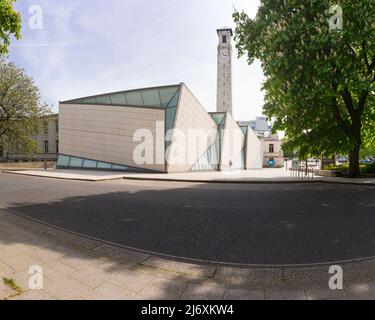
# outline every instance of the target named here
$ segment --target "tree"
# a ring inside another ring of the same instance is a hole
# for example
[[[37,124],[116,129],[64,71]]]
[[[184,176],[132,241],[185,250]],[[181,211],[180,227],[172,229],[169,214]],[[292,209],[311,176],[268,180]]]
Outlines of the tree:
[[[8,46],[10,45],[10,39],[12,35],[17,39],[19,39],[21,35],[21,18],[20,14],[13,9],[13,3],[16,0],[0,0],[0,55],[7,53]]]
[[[31,138],[39,133],[44,123],[43,118],[51,113],[48,106],[40,103],[40,95],[38,87],[34,83],[33,79],[27,76],[24,71],[12,63],[6,61],[3,57],[0,61],[0,146],[7,150],[17,153],[25,153],[38,152],[38,148],[37,143]]]
[[[375,112],[374,84],[375,80],[375,39],[374,35],[375,5],[374,0],[340,0],[340,7],[332,6],[331,0],[312,0],[308,1],[292,0],[262,0],[256,18],[251,20],[244,12],[234,12],[234,19],[237,25],[235,38],[240,55],[247,54],[249,63],[257,59],[261,61],[266,79],[262,88],[266,91],[264,110],[269,117],[275,120],[274,130],[284,130],[287,138],[288,148],[297,150],[302,158],[308,155],[330,155],[335,153],[350,154],[350,174],[354,177],[360,176],[359,163],[359,152],[362,144],[374,138]],[[340,26],[342,12],[343,27]]]

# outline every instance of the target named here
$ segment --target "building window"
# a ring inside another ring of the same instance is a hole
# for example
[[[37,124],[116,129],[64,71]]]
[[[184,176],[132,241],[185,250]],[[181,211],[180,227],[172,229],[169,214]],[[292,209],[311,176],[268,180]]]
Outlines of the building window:
[[[47,135],[48,135],[48,123],[45,123],[44,126],[44,134]]]
[[[274,144],[270,144],[269,147],[269,153],[274,153]]]
[[[48,142],[49,141],[44,141],[44,153],[49,153]]]
[[[60,132],[59,131],[59,124],[57,119],[55,123],[56,129],[56,133]]]
[[[225,44],[227,43],[227,37],[228,36],[224,35],[222,37],[222,43]]]
[[[59,140],[56,140],[56,152],[58,155],[59,151]]]

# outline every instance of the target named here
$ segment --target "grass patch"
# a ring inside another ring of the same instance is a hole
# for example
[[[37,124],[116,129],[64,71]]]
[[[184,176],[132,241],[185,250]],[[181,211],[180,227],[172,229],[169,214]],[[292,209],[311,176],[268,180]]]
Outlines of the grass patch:
[[[15,291],[16,295],[22,294],[23,290],[20,286],[18,286],[14,279],[7,278],[3,278],[3,283],[8,287],[14,291]]]
[[[339,171],[343,174],[348,174],[349,172],[349,166],[348,164],[344,164],[339,166],[335,165],[329,165],[324,167],[323,170],[328,170]],[[360,166],[360,170],[361,174],[375,174],[375,163],[371,164],[367,164],[369,165],[361,164]]]

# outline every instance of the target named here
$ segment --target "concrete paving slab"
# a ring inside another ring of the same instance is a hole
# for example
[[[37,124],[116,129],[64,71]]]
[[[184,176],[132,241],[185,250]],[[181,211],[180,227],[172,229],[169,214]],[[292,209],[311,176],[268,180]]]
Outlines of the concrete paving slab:
[[[58,261],[51,261],[42,265],[43,271],[43,275],[48,279],[52,281],[55,281],[64,278],[64,277],[73,273],[77,271],[75,268],[68,266],[68,265]]]
[[[76,170],[48,169],[50,170],[31,170],[13,171],[9,171],[5,170],[3,173],[20,175],[40,177],[46,178],[61,179],[67,180],[90,181],[100,181],[117,180],[123,178],[123,174],[119,173],[106,171]]]
[[[14,297],[9,300],[29,300],[33,301],[42,300],[55,300],[52,296],[45,291],[43,290],[31,290],[19,295]]]
[[[264,300],[265,298],[265,294],[263,290],[251,290],[233,289],[229,289],[225,291],[224,300]]]
[[[351,285],[346,288],[346,292],[351,300],[371,300],[375,299],[375,282],[365,282],[363,283],[359,283]]]
[[[181,296],[188,286],[188,282],[178,279],[180,278],[176,278],[175,280],[164,278],[159,277],[155,277],[152,281],[152,286],[156,287],[162,290],[168,294],[169,295],[173,295],[171,296],[177,297]]]
[[[142,265],[150,266],[155,268],[167,270],[180,273],[184,273],[196,276],[205,277],[213,277],[216,271],[217,267],[211,266],[206,266],[187,263],[177,262],[170,260],[163,259],[155,257],[151,257],[143,262]]]
[[[188,287],[185,291],[181,297],[182,300],[222,300],[224,297],[225,292],[225,288],[215,287],[206,286],[197,284],[192,284],[188,286]]]
[[[57,245],[58,246],[53,246],[37,250],[30,253],[28,255],[32,257],[43,263],[46,263],[51,261],[56,260],[66,255],[73,253],[74,250],[68,247],[61,246]]]
[[[306,289],[306,295],[308,300],[348,300],[348,296],[344,290],[332,290],[328,288],[326,289]]]
[[[154,276],[142,272],[136,271],[125,270],[116,275],[112,278],[111,278],[109,282],[116,285],[133,292],[136,293],[140,292],[141,290],[151,283],[154,278]]]
[[[14,271],[14,270],[9,267],[9,266],[4,263],[0,263],[0,277],[2,277]],[[6,261],[5,259],[4,261]]]
[[[306,296],[305,292],[301,290],[285,291],[274,291],[270,290],[272,291],[266,291],[266,295],[265,296],[266,300],[306,300]]]
[[[44,290],[54,298],[60,300],[73,300],[85,295],[92,289],[76,280],[66,277],[56,281],[44,280]]]
[[[223,267],[218,269],[218,271],[215,277],[216,280],[221,281],[229,285],[243,287],[253,287],[257,288],[262,287],[265,285],[270,285],[277,279],[281,279],[283,276],[283,270],[276,268],[237,268]]]
[[[41,265],[41,262],[27,255],[21,255],[19,256],[7,259],[6,262],[9,267],[16,271],[20,271],[27,270],[32,266],[37,265]]]
[[[108,272],[92,267],[88,266],[90,267],[87,267],[70,274],[69,277],[74,279],[92,288],[96,288],[114,276],[114,275]]]
[[[91,291],[87,292],[83,294],[82,298],[86,300],[128,300],[132,299],[135,295],[135,293],[124,289],[111,283],[105,283]]]
[[[130,266],[133,266],[137,264],[141,263],[150,257],[150,255],[128,250],[125,248],[116,247],[112,245],[105,244],[101,244],[101,245],[95,248],[94,251],[99,254],[104,255],[115,258],[117,260],[123,264]]]
[[[74,252],[59,259],[58,261],[59,261],[77,270],[82,269],[96,262],[96,258],[93,256],[88,255],[84,253],[76,252]]]
[[[298,179],[291,177],[290,172],[283,168],[266,168],[257,170],[244,170],[224,172],[198,172],[176,173],[144,173],[116,172],[93,170],[74,170],[60,169],[38,170],[6,171],[2,173],[30,176],[46,178],[83,181],[98,182],[116,180],[134,180],[157,181],[184,182],[207,183],[298,183],[325,182],[330,183],[349,184],[375,186],[375,178],[352,179],[348,178],[324,177],[317,176],[313,179]]]
[[[176,295],[176,294],[162,288],[154,286],[155,285],[150,285],[140,291],[134,298],[136,300],[154,300],[152,301],[161,300],[175,300],[179,298],[179,295]]]

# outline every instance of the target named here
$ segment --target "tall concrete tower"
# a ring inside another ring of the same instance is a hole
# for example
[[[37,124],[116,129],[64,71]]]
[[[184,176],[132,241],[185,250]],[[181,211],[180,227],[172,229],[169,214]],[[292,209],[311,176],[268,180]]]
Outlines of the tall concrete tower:
[[[219,37],[218,52],[217,82],[217,112],[225,112],[229,111],[232,115],[232,46],[231,41],[233,36],[233,32],[231,28],[225,27],[217,30],[217,32]]]

